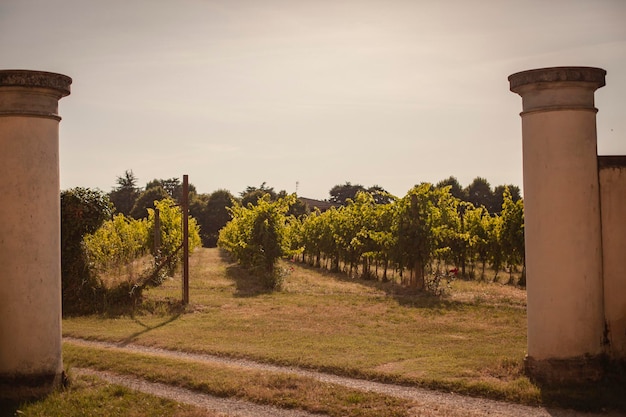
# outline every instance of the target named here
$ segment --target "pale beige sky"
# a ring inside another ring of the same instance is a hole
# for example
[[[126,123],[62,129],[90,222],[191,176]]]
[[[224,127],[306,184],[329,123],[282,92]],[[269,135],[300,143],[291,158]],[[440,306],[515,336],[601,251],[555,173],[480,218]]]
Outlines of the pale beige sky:
[[[619,0],[488,1],[350,0],[242,0],[220,1],[200,0],[165,1],[3,0],[0,4],[0,55],[3,68],[21,68],[59,72],[73,77],[72,94],[61,101],[61,188],[78,186],[97,187],[109,192],[117,176],[132,168],[142,184],[152,179],[188,175],[201,193],[223,188],[235,193],[264,182],[278,190],[294,191],[298,181],[300,196],[326,198],[331,187],[348,181],[368,186],[376,184],[401,197],[417,182],[436,182],[454,174],[464,186],[477,176],[485,177],[494,185],[512,183],[521,186],[521,98],[508,91],[507,75],[524,69],[568,65],[598,66],[607,70],[607,86],[597,92],[599,151],[605,154],[626,154],[626,23],[626,2]]]

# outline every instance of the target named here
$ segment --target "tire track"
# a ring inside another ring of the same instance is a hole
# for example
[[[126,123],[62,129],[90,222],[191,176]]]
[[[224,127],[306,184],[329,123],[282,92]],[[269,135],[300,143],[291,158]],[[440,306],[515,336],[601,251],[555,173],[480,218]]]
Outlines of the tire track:
[[[241,368],[288,374],[308,377],[322,382],[334,384],[363,391],[368,391],[413,401],[418,406],[413,411],[413,415],[426,417],[433,416],[459,417],[463,416],[534,417],[617,417],[624,414],[614,413],[589,413],[563,409],[550,409],[542,407],[535,407],[482,398],[472,397],[451,393],[440,392],[417,387],[402,386],[346,377],[320,372],[285,366],[266,364],[250,360],[229,358],[212,355],[169,350],[133,344],[124,344],[64,337],[63,342],[85,346],[114,349],[127,352],[132,352],[155,355],[170,358],[187,360]]]

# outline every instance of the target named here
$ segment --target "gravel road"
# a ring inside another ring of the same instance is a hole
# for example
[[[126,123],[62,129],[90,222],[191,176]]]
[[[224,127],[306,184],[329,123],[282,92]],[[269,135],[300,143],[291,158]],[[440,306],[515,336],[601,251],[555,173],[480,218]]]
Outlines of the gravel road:
[[[475,417],[484,416],[517,417],[616,417],[625,415],[621,413],[587,413],[570,410],[533,407],[486,399],[465,396],[413,387],[401,386],[345,377],[297,368],[265,364],[248,360],[227,358],[213,355],[199,354],[167,350],[133,344],[119,344],[107,342],[99,342],[65,337],[64,342],[77,345],[116,349],[122,351],[156,355],[176,359],[182,359],[264,371],[291,374],[308,377],[324,382],[343,386],[364,391],[369,391],[410,400],[416,404],[410,415],[417,417]],[[108,381],[144,392],[214,411],[221,415],[244,417],[255,417],[272,416],[281,417],[320,416],[297,410],[287,410],[254,404],[239,400],[219,398],[176,387],[153,383],[131,377],[78,368],[77,372],[97,375]]]

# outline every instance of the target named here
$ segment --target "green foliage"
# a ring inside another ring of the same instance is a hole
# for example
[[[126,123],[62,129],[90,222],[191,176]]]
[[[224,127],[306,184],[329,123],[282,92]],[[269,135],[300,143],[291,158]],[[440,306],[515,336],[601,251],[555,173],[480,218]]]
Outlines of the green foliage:
[[[88,234],[84,236],[84,240],[90,264],[97,272],[102,272],[123,266],[138,258],[148,252],[149,234],[151,229],[147,220],[137,220],[125,217],[123,214],[118,214],[111,220],[107,221],[97,230],[92,234]]]
[[[78,308],[67,308],[64,304],[64,311],[76,313],[96,312],[110,307],[131,305],[140,297],[143,287],[160,283],[159,279],[155,280],[153,276],[164,277],[151,270],[144,272],[144,277],[135,283],[131,278],[112,287],[107,287],[98,279],[99,275],[122,267],[147,254],[154,244],[155,211],[150,208],[147,219],[135,220],[119,214],[108,220],[103,222],[101,226],[94,230],[96,223],[92,221],[90,227],[81,229],[91,231],[80,236],[73,258],[81,262],[80,287],[76,290],[76,285],[68,286],[64,280],[64,294],[68,292],[67,297],[79,297]],[[182,251],[178,250],[182,243],[182,211],[170,197],[154,203],[160,214],[160,236],[161,246],[155,257],[155,267],[162,260],[166,260],[166,273],[171,275],[182,258]],[[194,218],[190,218],[188,223],[189,227],[189,247],[191,251],[200,245],[199,228]],[[86,196],[94,200],[98,195],[93,193]],[[66,215],[73,211],[67,208]]]
[[[200,227],[200,233],[204,247],[216,247],[219,235],[219,231],[230,221],[231,217],[229,210],[234,204],[235,200],[234,196],[227,190],[218,190],[208,195],[204,194],[196,197],[190,203],[190,213],[197,220]]]
[[[469,202],[470,202],[476,207],[484,206],[490,213],[496,213],[500,208],[494,202],[494,195],[489,182],[485,178],[477,177],[467,187],[465,191]]]
[[[154,209],[154,202],[165,199],[171,198],[167,191],[160,185],[155,185],[147,189],[139,195],[131,212],[131,216],[136,219],[140,219],[148,217],[149,209]]]
[[[461,200],[466,201],[468,200],[467,191],[461,185],[456,177],[450,175],[450,177],[437,183],[436,186],[438,188],[450,187],[450,193],[455,197]]]
[[[288,238],[288,222],[296,220],[286,216],[290,206],[295,203],[295,195],[291,195],[272,202],[268,193],[256,201],[256,205],[249,203],[247,207],[237,204],[230,208],[232,219],[220,232],[218,246],[230,252],[243,266],[252,270],[260,276],[268,288],[273,289],[280,287],[281,276],[275,269],[276,263],[280,257],[292,253]]]
[[[117,212],[129,216],[141,191],[137,186],[137,179],[132,170],[126,170],[123,176],[118,176],[116,181],[117,185],[109,194],[109,198],[114,205]]]
[[[366,191],[365,187],[359,184],[352,184],[349,182],[344,183],[346,184],[340,185],[336,185],[329,191],[330,197],[329,201],[343,205],[347,204],[348,200],[352,200],[356,198],[356,195],[360,192]]]
[[[503,194],[504,201],[502,206],[501,219],[502,217],[501,230],[502,251],[505,255],[505,259],[511,272],[516,265],[524,265],[525,256],[524,237],[524,216],[523,212],[524,208],[522,200],[514,201],[511,193],[508,187],[506,187]],[[520,284],[525,285],[524,280]],[[521,278],[524,279],[524,273]]]
[[[303,259],[316,267],[329,266],[333,270],[343,269],[348,275],[368,279],[379,276],[375,271],[382,267],[382,279],[386,281],[388,268],[399,270],[404,284],[438,294],[443,293],[436,277],[448,271],[441,271],[442,266],[452,265],[460,269],[462,276],[467,277],[466,265],[470,265],[473,271],[475,262],[482,262],[484,272],[486,263],[490,262],[494,268],[499,269],[506,263],[510,268],[523,262],[523,217],[523,203],[519,201],[513,204],[511,196],[506,197],[502,217],[490,215],[484,206],[477,207],[452,195],[451,191],[458,183],[452,178],[449,185],[441,182],[436,188],[426,182],[416,186],[400,199],[390,196],[388,202],[382,204],[368,191],[357,193],[354,199],[348,199],[345,206],[336,207],[323,212],[316,211],[300,219],[301,223],[291,235],[292,248],[298,245],[302,248]],[[402,273],[408,271],[408,276]]]
[[[413,270],[413,277],[410,281],[410,285],[420,289],[424,288],[425,269],[435,256],[443,256],[450,248],[443,245],[447,231],[455,226],[448,223],[455,220],[453,213],[456,208],[448,206],[457,202],[449,193],[448,188],[440,189],[434,188],[430,183],[424,183],[410,190],[407,195],[400,202],[396,228],[398,235],[398,247],[396,251],[397,260],[401,268],[408,268]]]
[[[155,179],[147,183],[144,190],[148,190],[152,188],[161,188],[165,191],[167,195],[179,204],[182,202],[183,186],[179,178],[174,177],[167,179]],[[189,184],[189,199],[192,200],[192,197],[197,194],[195,186],[193,184]]]
[[[160,244],[158,258],[163,259],[170,257],[170,261],[167,264],[167,272],[171,275],[182,258],[182,253],[180,250],[177,255],[173,256],[181,245],[183,241],[182,224],[182,212],[180,207],[170,197],[162,200],[154,202],[155,208],[159,210],[160,228]],[[200,232],[199,227],[195,219],[190,217],[188,221],[189,240],[188,242],[190,253],[197,247],[201,246]],[[150,230],[154,230],[155,216],[155,209],[148,209],[148,216],[147,223]],[[148,247],[154,247],[154,234],[150,233],[148,236]]]
[[[482,266],[481,273],[481,279],[484,278],[486,266],[489,259],[490,250],[490,234],[493,230],[492,224],[493,219],[484,207],[475,207],[468,202],[468,206],[464,213],[463,217],[465,228],[470,238],[470,248],[468,254],[468,259],[473,263],[477,261],[481,262]]]
[[[103,222],[111,217],[112,206],[107,196],[102,191],[83,188],[75,188],[61,192],[60,196],[61,214],[61,262],[63,310],[64,314],[73,314],[91,311],[102,297],[103,291],[101,284],[90,270],[83,244],[83,238],[86,234],[95,232]]]
[[[505,193],[509,193],[509,197],[514,203],[521,200],[521,191],[519,187],[514,185],[499,185],[494,188],[493,195],[493,205],[494,205],[492,214],[501,214],[505,198]]]
[[[251,186],[247,187],[246,190],[240,193],[241,201],[242,206],[247,207],[249,204],[256,205],[258,200],[262,198],[266,195],[269,195],[269,199],[273,201],[277,199],[278,196],[273,187],[266,187],[266,183],[264,181],[258,188]]]

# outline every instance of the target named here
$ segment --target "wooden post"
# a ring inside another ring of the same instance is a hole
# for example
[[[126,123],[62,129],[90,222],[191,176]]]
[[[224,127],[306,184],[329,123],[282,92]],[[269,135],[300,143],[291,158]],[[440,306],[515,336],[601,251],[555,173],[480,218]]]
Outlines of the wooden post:
[[[153,234],[154,232],[154,255],[157,256],[159,255],[161,243],[161,237],[160,216],[160,212],[158,208],[155,208],[154,212],[155,214],[154,229]]]
[[[188,175],[183,175],[183,192],[181,204],[182,204],[183,230],[183,304],[186,305],[189,303],[189,235],[188,230],[189,202],[188,200],[189,196]]]

